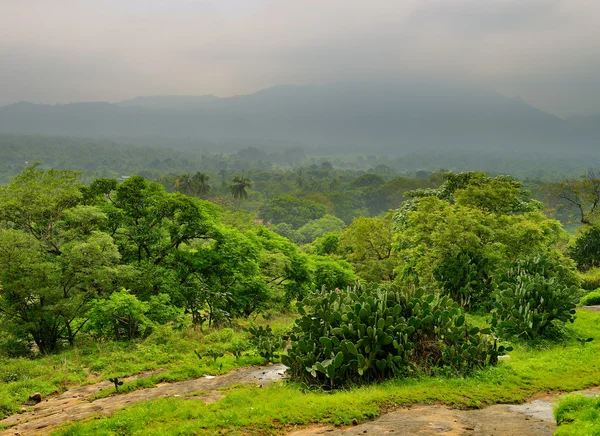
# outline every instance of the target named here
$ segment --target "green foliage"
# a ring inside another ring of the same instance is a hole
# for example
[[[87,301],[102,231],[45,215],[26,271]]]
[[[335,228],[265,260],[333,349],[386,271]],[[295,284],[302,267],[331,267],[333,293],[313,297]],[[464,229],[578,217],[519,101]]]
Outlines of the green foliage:
[[[594,291],[590,292],[582,297],[579,303],[583,306],[600,305],[600,288]]]
[[[580,394],[573,394],[562,399],[554,408],[554,414],[558,427],[555,435],[560,436],[581,436],[596,435],[600,434],[600,397],[587,397]]]
[[[291,224],[294,229],[298,229],[310,221],[318,219],[322,217],[326,214],[326,207],[313,201],[288,195],[281,195],[273,198],[261,208],[259,214],[264,220],[274,224],[278,224],[283,222]]]
[[[329,233],[319,238],[312,243],[312,249],[314,249],[315,253],[322,256],[335,254],[339,248],[339,244],[340,234],[336,233]]]
[[[580,270],[588,270],[588,269],[600,266],[600,226],[593,226],[584,229],[575,241],[574,245],[569,249],[569,254],[575,261]]]
[[[396,276],[395,269],[398,265],[397,252],[393,249],[394,233],[391,213],[387,215],[373,218],[361,217],[355,218],[349,226],[343,232],[339,239],[339,246],[338,250],[351,264],[362,280],[375,283],[394,280]]]
[[[299,303],[298,308],[301,318],[297,320],[292,336],[292,347],[282,361],[288,366],[291,378],[332,388],[355,382],[367,382],[397,376],[404,376],[419,368],[429,372],[434,368],[449,367],[458,373],[488,365],[492,346],[484,334],[489,332],[467,324],[462,310],[448,296],[426,295],[419,291],[412,295],[394,290],[369,290],[358,286],[342,291],[324,292],[316,295],[304,304]]]
[[[262,326],[256,326],[251,323],[249,327],[243,329],[248,332],[252,343],[257,349],[260,356],[267,360],[267,362],[272,362],[275,358],[279,357],[278,350],[282,350],[287,342],[280,337],[275,335],[270,325]]]
[[[548,219],[539,211],[540,203],[531,199],[531,194],[511,178],[502,176],[491,178],[484,174],[467,172],[458,174],[445,174],[446,181],[439,189],[414,191],[409,194],[412,198],[395,213],[396,231],[396,244],[400,257],[407,260],[401,279],[409,283],[433,284],[432,278],[458,298],[459,295],[478,294],[474,301],[476,305],[482,304],[490,293],[490,279],[503,274],[504,265],[511,260],[538,257],[544,261],[539,268],[553,271],[554,276],[570,285],[578,283],[571,261],[555,251],[555,247],[565,234],[558,221]],[[461,302],[467,303],[466,297],[462,297]]]
[[[498,335],[504,337],[516,337],[524,339],[534,339],[554,333],[560,325],[575,320],[575,309],[578,291],[576,287],[569,287],[552,278],[545,278],[539,274],[531,275],[522,273],[515,277],[514,281],[500,283],[495,293],[495,301],[493,311],[492,326]]]
[[[478,253],[471,253],[466,250],[454,256],[449,256],[438,265],[433,272],[435,279],[440,283],[442,291],[463,307],[471,309],[483,308],[491,301],[493,288],[491,278],[489,275],[489,260]]]

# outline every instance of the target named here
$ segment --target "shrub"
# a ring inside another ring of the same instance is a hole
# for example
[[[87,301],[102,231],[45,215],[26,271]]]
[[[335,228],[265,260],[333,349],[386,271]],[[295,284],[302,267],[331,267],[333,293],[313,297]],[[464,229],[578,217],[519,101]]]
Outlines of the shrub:
[[[296,322],[292,335],[292,346],[282,359],[293,379],[332,388],[355,382],[367,382],[408,374],[417,367],[427,370],[443,367],[450,367],[458,373],[489,364],[491,354],[494,350],[484,331],[467,325],[463,310],[447,296],[426,295],[420,290],[411,295],[394,290],[375,289],[371,291],[359,285],[344,291],[322,292],[305,301],[311,310],[305,310],[303,303],[298,303],[298,310],[301,316]]]
[[[312,256],[312,268],[314,275],[314,284],[317,289],[319,289],[324,286],[331,289],[339,287],[340,288],[346,287],[350,283],[356,281],[356,276],[353,271],[351,265],[347,262],[343,260],[337,261],[331,258],[323,256]]]
[[[492,326],[498,335],[506,337],[514,336],[526,339],[532,339],[547,335],[554,330],[558,323],[574,322],[575,304],[577,300],[578,290],[575,286],[569,287],[552,278],[548,279],[538,274],[532,275],[521,273],[511,282],[505,282],[501,283],[495,293],[495,301],[493,311]]]
[[[599,305],[600,305],[600,288],[587,294],[581,299],[580,304],[584,306]]]
[[[107,299],[96,300],[92,302],[87,329],[97,336],[117,340],[130,340],[148,336],[152,331],[153,326],[160,324],[165,324],[176,320],[182,314],[179,310],[170,305],[170,299],[168,295],[161,294],[157,296],[152,296],[148,302],[140,301],[136,296],[131,294],[126,289],[112,293]]]
[[[600,288],[600,268],[592,268],[585,272],[580,274],[581,282],[581,286],[584,290],[591,291]]]

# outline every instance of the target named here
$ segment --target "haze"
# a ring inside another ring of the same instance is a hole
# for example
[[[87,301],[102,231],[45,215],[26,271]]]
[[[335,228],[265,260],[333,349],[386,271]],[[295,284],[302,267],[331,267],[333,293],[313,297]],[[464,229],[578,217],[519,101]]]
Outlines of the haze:
[[[22,100],[38,103],[63,103],[79,101],[118,101],[141,95],[195,95],[212,94],[223,96],[246,94],[277,84],[311,84],[360,81],[379,81],[418,76],[465,80],[511,97],[519,95],[532,105],[562,117],[600,113],[600,39],[597,35],[600,22],[600,4],[592,0],[404,0],[400,2],[385,0],[358,1],[352,0],[240,0],[214,1],[152,0],[1,0],[0,5],[0,106]]]

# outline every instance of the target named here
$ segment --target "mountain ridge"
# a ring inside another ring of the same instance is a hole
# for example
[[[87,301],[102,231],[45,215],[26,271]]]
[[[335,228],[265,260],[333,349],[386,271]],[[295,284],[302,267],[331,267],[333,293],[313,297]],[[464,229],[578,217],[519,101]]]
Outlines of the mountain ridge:
[[[373,151],[395,154],[417,150],[445,150],[455,147],[477,150],[518,150],[541,151],[565,146],[588,149],[598,143],[600,132],[588,123],[572,122],[540,110],[519,97],[509,98],[495,92],[459,84],[418,81],[402,83],[342,83],[323,85],[281,85],[263,89],[255,93],[230,97],[202,96],[142,96],[115,103],[99,102],[82,102],[57,105],[40,105],[22,102],[0,107],[0,133],[55,134],[73,136],[156,136],[165,138],[186,137],[217,141],[294,141],[313,147],[321,146],[340,151],[354,151],[366,147]]]

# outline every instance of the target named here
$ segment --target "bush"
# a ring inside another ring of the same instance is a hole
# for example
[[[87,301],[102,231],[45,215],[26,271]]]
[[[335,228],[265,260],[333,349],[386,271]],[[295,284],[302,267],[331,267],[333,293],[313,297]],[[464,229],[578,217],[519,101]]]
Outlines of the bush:
[[[580,304],[584,306],[599,305],[600,305],[600,288],[587,294],[581,299]]]
[[[575,307],[579,290],[575,286],[569,287],[559,282],[554,278],[546,278],[538,274],[530,275],[523,272],[514,278],[514,282],[505,282],[501,283],[495,293],[495,299],[492,322],[492,326],[499,336],[507,337],[514,336],[526,339],[532,339],[548,335],[561,323],[574,322]]]
[[[292,379],[332,388],[356,382],[368,382],[408,374],[418,367],[426,371],[433,368],[450,367],[458,373],[489,364],[495,349],[485,334],[490,332],[467,326],[463,310],[447,296],[425,295],[420,290],[411,295],[394,290],[367,290],[362,285],[342,291],[323,292],[305,301],[311,310],[305,310],[303,303],[298,303],[298,310],[301,316],[296,322],[292,335],[292,347],[282,359]]]
[[[592,268],[585,272],[580,274],[581,282],[581,286],[584,290],[591,291],[600,288],[600,268]]]
[[[130,340],[148,336],[152,331],[153,326],[168,323],[176,320],[182,313],[170,305],[170,299],[168,295],[163,294],[152,296],[148,302],[140,301],[136,296],[131,294],[126,289],[111,294],[109,298],[93,301],[87,327],[96,336],[114,340]]]
[[[349,284],[356,281],[356,276],[353,271],[351,265],[347,262],[343,260],[337,261],[331,258],[323,256],[312,256],[312,269],[314,276],[314,284],[317,289],[319,289],[324,286],[329,289],[338,288],[344,288]]]

